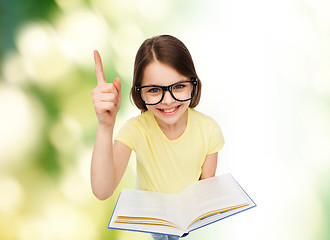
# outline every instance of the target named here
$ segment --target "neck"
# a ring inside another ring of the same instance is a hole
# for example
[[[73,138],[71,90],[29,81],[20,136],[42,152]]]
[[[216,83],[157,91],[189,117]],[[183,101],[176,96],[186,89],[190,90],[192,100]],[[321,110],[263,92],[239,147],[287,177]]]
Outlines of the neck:
[[[187,126],[188,118],[188,108],[183,115],[178,121],[173,124],[167,124],[161,121],[160,121],[156,118],[155,118],[159,126],[162,131],[166,136],[168,138],[171,140],[173,140],[179,138],[184,132]]]

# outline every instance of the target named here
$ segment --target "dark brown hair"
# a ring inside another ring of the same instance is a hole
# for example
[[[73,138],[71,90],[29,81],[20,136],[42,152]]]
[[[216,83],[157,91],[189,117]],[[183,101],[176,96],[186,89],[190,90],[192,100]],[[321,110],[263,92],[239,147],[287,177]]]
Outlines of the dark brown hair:
[[[201,92],[201,82],[198,77],[196,72],[192,58],[188,50],[184,44],[178,39],[172,36],[168,35],[160,35],[145,40],[140,47],[137,52],[134,65],[133,82],[131,90],[131,98],[136,106],[143,112],[147,110],[146,105],[143,103],[135,90],[135,86],[140,86],[143,78],[144,71],[147,65],[152,62],[156,60],[171,67],[181,74],[185,76],[190,79],[192,77],[197,79],[198,83],[195,93],[190,103],[189,107],[193,108],[197,106],[200,100]]]

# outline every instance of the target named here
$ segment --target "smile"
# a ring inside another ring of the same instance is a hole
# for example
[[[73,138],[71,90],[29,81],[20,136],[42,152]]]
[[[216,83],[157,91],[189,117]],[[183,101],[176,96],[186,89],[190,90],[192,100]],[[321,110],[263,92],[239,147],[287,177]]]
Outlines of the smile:
[[[173,107],[172,108],[160,109],[159,110],[164,113],[167,114],[175,113],[180,107],[181,105]]]

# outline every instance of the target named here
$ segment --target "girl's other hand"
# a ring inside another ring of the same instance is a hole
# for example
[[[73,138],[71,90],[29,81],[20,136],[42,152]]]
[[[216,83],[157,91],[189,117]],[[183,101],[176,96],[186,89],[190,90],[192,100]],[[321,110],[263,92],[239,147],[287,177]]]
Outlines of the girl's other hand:
[[[95,50],[94,53],[95,67],[95,71],[97,80],[97,84],[96,88],[92,90],[92,95],[94,107],[98,120],[100,125],[107,127],[113,127],[115,123],[116,116],[119,110],[121,102],[121,83],[119,78],[117,76],[112,83],[108,83],[105,79],[101,58],[99,52]]]

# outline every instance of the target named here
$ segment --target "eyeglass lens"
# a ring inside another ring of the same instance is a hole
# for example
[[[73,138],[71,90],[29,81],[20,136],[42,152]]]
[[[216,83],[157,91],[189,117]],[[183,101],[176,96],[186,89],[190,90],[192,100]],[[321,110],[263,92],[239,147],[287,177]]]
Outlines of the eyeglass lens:
[[[169,87],[168,89],[171,93],[172,97],[176,100],[181,101],[186,101],[190,99],[191,99],[193,90],[193,82],[191,81],[186,81],[184,82],[180,82],[176,84]],[[158,86],[146,86],[142,88],[141,89],[141,96],[143,100],[146,104],[155,104],[160,102],[165,94],[163,91],[164,91],[164,87]]]

